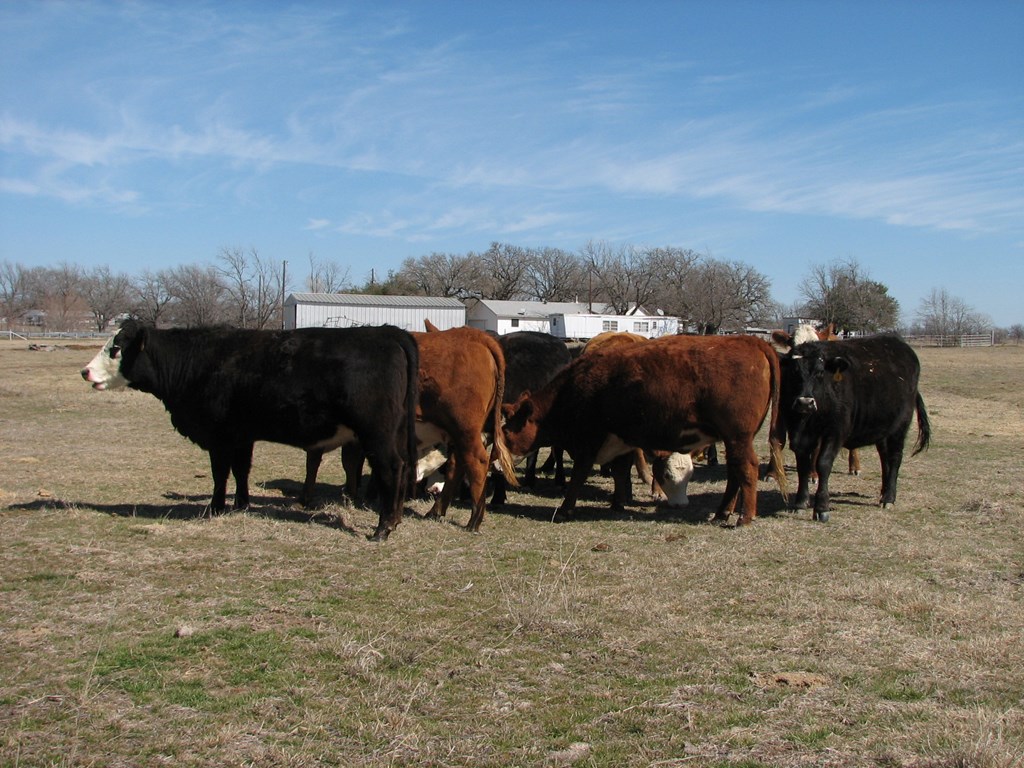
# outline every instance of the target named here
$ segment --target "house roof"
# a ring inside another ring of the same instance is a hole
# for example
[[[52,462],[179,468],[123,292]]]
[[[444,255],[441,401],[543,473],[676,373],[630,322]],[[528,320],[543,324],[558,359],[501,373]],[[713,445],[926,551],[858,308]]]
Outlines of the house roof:
[[[555,302],[480,300],[480,303],[499,317],[519,317],[546,318],[554,314],[590,314],[587,302]],[[602,303],[593,303],[593,314],[608,313],[608,307]]]
[[[450,297],[436,297],[381,295],[326,293],[294,293],[289,295],[285,302],[287,304],[318,304],[356,306],[369,306],[411,308],[465,309],[464,305],[458,299]]]

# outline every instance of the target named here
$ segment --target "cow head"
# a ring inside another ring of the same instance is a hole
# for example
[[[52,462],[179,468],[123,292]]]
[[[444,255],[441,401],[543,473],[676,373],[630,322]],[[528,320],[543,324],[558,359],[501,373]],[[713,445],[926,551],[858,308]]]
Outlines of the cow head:
[[[100,351],[81,371],[82,377],[96,389],[101,391],[119,389],[129,386],[131,377],[130,371],[145,345],[146,328],[134,320],[129,320],[122,327],[104,346]]]
[[[536,409],[529,390],[525,390],[515,402],[502,405],[502,414],[504,418],[503,429],[507,446],[514,455],[521,456],[528,454],[534,448],[537,441],[539,425],[536,419]]]
[[[782,330],[776,330],[771,332],[771,343],[780,354],[787,354],[795,347],[807,342],[811,342],[835,337],[822,336],[812,324],[800,324],[792,335]]]
[[[823,408],[823,401],[831,400],[831,395],[849,367],[847,359],[840,355],[828,356],[821,342],[800,345],[794,348],[784,360],[784,380],[788,380],[785,394],[793,398],[791,406],[794,412],[803,415],[816,413]]]

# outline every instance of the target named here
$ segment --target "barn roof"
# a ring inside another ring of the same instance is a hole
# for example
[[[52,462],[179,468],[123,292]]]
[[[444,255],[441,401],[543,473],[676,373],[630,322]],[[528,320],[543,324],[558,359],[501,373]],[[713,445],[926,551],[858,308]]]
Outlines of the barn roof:
[[[464,305],[458,299],[450,297],[434,297],[410,296],[354,294],[328,293],[294,293],[289,295],[286,304],[319,304],[352,306],[418,308],[465,309]]]

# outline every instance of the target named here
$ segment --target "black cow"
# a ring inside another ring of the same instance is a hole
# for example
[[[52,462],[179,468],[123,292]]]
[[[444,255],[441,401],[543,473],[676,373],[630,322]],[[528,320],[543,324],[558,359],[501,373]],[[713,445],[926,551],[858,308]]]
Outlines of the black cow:
[[[242,509],[249,505],[248,481],[254,444],[258,440],[287,444],[305,449],[332,449],[358,439],[381,482],[381,510],[374,539],[384,539],[399,524],[416,454],[415,413],[419,393],[418,348],[409,333],[393,327],[334,329],[312,328],[289,331],[263,331],[217,328],[160,330],[129,320],[81,373],[98,390],[126,387],[151,393],[163,402],[176,429],[209,453],[214,484],[211,507],[216,513],[225,509],[228,474],[235,475],[235,508]]]
[[[828,483],[834,460],[843,447],[851,449],[874,444],[878,450],[882,468],[881,506],[888,508],[895,503],[898,473],[903,457],[904,443],[916,409],[919,436],[912,456],[925,449],[930,441],[930,427],[923,399],[918,390],[920,364],[912,348],[893,334],[835,342],[807,342],[793,348],[781,358],[783,419],[792,450],[796,454],[799,482],[793,508],[810,507],[809,485],[813,470],[817,471],[818,485],[814,500],[814,518],[823,522],[828,520],[830,509]]]
[[[563,340],[544,332],[532,331],[518,331],[498,337],[506,362],[505,374],[504,403],[514,403],[524,391],[536,391],[545,385],[563,368],[569,365],[572,359],[569,349]],[[491,505],[500,505],[506,502],[507,483],[503,474],[496,470],[492,472],[493,495]],[[531,488],[536,482],[537,453],[533,452],[527,457],[524,485]],[[561,451],[552,454],[558,456],[556,474],[560,473],[564,485],[564,472],[561,468]]]

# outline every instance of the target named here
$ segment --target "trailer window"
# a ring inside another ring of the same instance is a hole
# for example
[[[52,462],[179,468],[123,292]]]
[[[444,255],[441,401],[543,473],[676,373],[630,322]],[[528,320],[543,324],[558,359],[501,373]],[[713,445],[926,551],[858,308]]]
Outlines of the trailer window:
[[[614,320],[602,320],[602,331],[618,331],[618,322]]]

